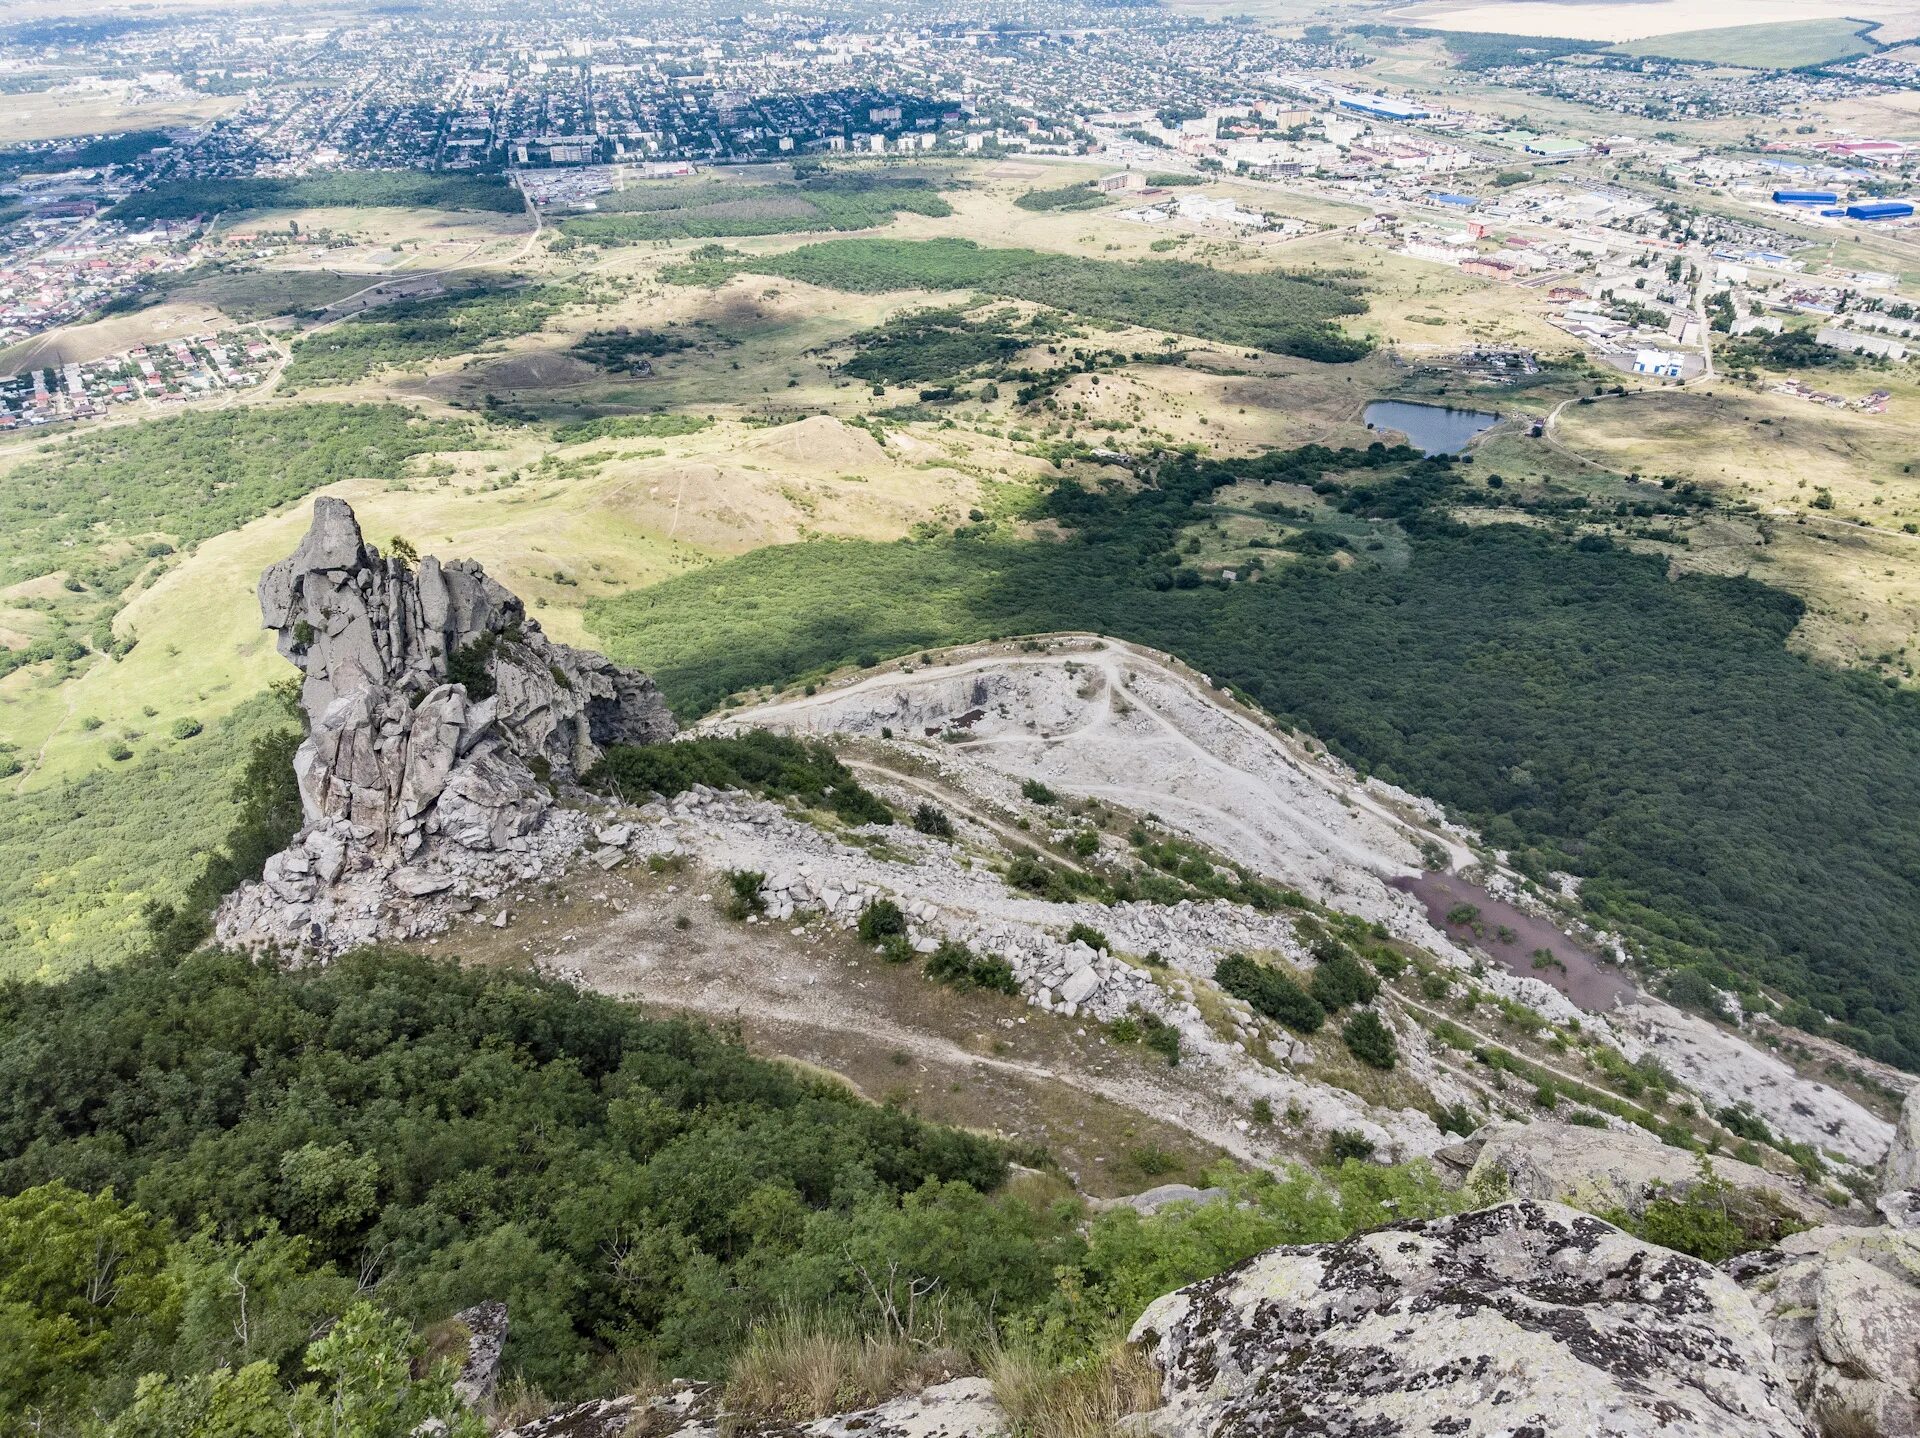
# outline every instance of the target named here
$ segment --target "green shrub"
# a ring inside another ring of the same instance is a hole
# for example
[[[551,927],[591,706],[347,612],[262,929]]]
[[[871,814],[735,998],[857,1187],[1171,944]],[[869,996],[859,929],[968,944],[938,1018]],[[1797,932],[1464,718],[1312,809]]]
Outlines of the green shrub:
[[[792,797],[856,823],[890,823],[893,815],[883,801],[864,788],[825,744],[756,729],[737,736],[716,736],[639,746],[612,745],[585,778],[586,785],[601,792],[640,797],[654,791],[669,798],[701,783],[716,788],[741,788],[772,798]]]
[[[866,943],[878,943],[890,936],[904,935],[907,930],[905,914],[894,899],[882,897],[870,901],[863,907],[858,920],[858,935]]]
[[[731,870],[725,876],[731,893],[725,910],[728,917],[737,920],[765,913],[765,905],[761,892],[766,880],[765,874],[757,871]]]
[[[1014,995],[1020,990],[1010,965],[1000,959],[977,955],[964,943],[954,940],[944,940],[926,960],[925,970],[936,981],[960,990],[983,989]]]
[[[955,830],[950,818],[945,811],[928,802],[922,802],[917,805],[912,818],[912,825],[917,832],[934,837],[945,839],[954,839]]]
[[[1353,1130],[1334,1130],[1328,1136],[1328,1155],[1331,1162],[1340,1164],[1351,1161],[1363,1162],[1371,1159],[1375,1151],[1375,1144],[1361,1133]]]
[[[1238,954],[1232,954],[1215,965],[1214,981],[1224,991],[1246,1001],[1257,1012],[1303,1034],[1315,1033],[1324,1023],[1325,1011],[1313,997],[1287,976]]]
[[[1390,1029],[1372,1010],[1363,1010],[1351,1016],[1342,1029],[1342,1039],[1350,1053],[1364,1063],[1377,1069],[1391,1070],[1397,1062],[1397,1045]]]
[[[1773,1247],[1782,1238],[1805,1227],[1764,1193],[1738,1190],[1717,1175],[1704,1154],[1699,1159],[1699,1176],[1691,1182],[1657,1188],[1637,1213],[1616,1209],[1601,1215],[1609,1221],[1647,1241],[1717,1265],[1739,1254]]]
[[[1022,795],[1034,804],[1051,805],[1058,803],[1058,795],[1046,785],[1038,780],[1030,778],[1022,781],[1021,788]]]
[[[1104,952],[1110,950],[1110,942],[1104,933],[1082,922],[1076,922],[1069,927],[1065,939],[1069,943],[1078,941],[1090,947]]]
[[[1338,951],[1320,961],[1313,972],[1309,990],[1316,1001],[1329,1013],[1344,1007],[1371,1003],[1379,991],[1379,980],[1346,952]]]

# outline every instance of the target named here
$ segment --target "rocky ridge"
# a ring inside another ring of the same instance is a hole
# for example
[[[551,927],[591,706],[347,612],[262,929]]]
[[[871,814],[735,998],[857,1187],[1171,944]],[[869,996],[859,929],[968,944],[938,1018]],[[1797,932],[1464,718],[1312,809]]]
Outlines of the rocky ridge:
[[[216,936],[224,943],[332,954],[379,939],[416,937],[443,928],[453,915],[562,865],[581,848],[592,826],[584,815],[556,803],[555,795],[588,770],[607,744],[656,741],[674,733],[673,718],[649,677],[599,656],[548,640],[521,602],[474,562],[382,554],[366,543],[350,506],[325,496],[315,502],[313,525],[294,554],[268,570],[258,585],[263,624],[277,632],[278,650],[302,671],[300,701],[310,730],[294,759],[305,823],[289,849],[267,860],[260,882],[236,890],[216,916]]]

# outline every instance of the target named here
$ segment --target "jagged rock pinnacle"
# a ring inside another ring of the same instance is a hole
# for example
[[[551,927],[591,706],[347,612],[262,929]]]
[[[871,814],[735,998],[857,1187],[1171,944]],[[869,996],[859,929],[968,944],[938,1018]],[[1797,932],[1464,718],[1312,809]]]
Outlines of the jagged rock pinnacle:
[[[496,892],[500,881],[540,873],[578,847],[577,823],[554,824],[552,785],[567,785],[591,768],[607,744],[654,742],[672,736],[675,722],[650,678],[593,653],[549,641],[518,599],[472,561],[421,560],[417,568],[367,545],[350,505],[324,496],[315,503],[313,524],[293,555],[268,569],[258,585],[264,625],[277,632],[279,651],[303,671],[301,698],[310,733],[294,758],[306,825],[292,848],[268,861],[261,883],[247,886],[224,905],[215,928],[227,942],[281,944],[333,952],[381,937],[400,937],[442,924],[453,906]]]

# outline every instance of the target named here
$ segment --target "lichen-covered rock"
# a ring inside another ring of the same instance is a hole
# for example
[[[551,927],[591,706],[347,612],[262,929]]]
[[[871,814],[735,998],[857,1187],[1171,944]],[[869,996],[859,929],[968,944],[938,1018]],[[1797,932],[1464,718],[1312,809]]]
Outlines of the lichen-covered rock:
[[[1810,1431],[1771,1358],[1771,1344],[1750,1302],[1727,1276],[1693,1259],[1644,1243],[1589,1215],[1555,1204],[1521,1201],[1445,1219],[1398,1224],[1331,1244],[1278,1248],[1153,1303],[1132,1331],[1162,1368],[1165,1404],[1145,1421],[1162,1438],[1286,1438],[1310,1434],[1319,1438],[1551,1438],[1736,1438],[1806,1438]]]
[[[765,1415],[721,1412],[716,1391],[706,1385],[681,1382],[645,1400],[620,1397],[570,1405],[496,1436],[500,1438],[610,1438],[630,1432],[665,1438],[775,1438],[1004,1438],[1011,1426],[987,1379],[962,1378],[931,1386],[866,1409],[803,1422]]]
[[[1920,1432],[1920,1231],[1891,1227],[1858,1228],[1823,1226],[1786,1237],[1776,1248],[1730,1261],[1725,1267],[1747,1290],[1773,1341],[1776,1365],[1821,1430],[1907,1438]]]
[[[488,1300],[455,1314],[454,1321],[465,1334],[467,1346],[460,1372],[453,1385],[454,1396],[469,1406],[479,1406],[491,1397],[497,1385],[502,1354],[509,1332],[508,1309],[500,1300]]]
[[[1476,1149],[1466,1183],[1473,1188],[1493,1195],[1567,1203],[1596,1213],[1618,1208],[1637,1213],[1649,1196],[1661,1191],[1684,1191],[1702,1179],[1699,1158],[1635,1129],[1597,1129],[1542,1119],[1527,1123],[1495,1123],[1480,1130],[1456,1151]],[[1820,1222],[1831,1216],[1831,1209],[1795,1183],[1742,1161],[1716,1156],[1709,1161],[1714,1177],[1734,1189],[1762,1200],[1798,1222]]]
[[[608,744],[658,741],[674,733],[673,720],[651,679],[595,654],[550,642],[519,600],[472,562],[420,561],[418,568],[366,545],[351,509],[339,499],[321,498],[310,530],[293,556],[269,569],[259,585],[262,615],[284,654],[303,670],[302,699],[310,729],[293,762],[306,822],[293,847],[268,861],[260,881],[234,893],[216,916],[216,935],[223,943],[334,953],[380,938],[413,938],[443,928],[453,914],[551,870],[578,851],[592,822],[556,807],[552,790],[586,772]]]
[[[1883,1192],[1888,1193],[1920,1189],[1920,1087],[1909,1092],[1903,1104],[1892,1141],[1880,1167],[1880,1185]]]
[[[810,1438],[1000,1438],[1011,1430],[1008,1418],[995,1396],[992,1385],[983,1378],[962,1378],[931,1386],[863,1411],[836,1415],[804,1424],[800,1431]]]

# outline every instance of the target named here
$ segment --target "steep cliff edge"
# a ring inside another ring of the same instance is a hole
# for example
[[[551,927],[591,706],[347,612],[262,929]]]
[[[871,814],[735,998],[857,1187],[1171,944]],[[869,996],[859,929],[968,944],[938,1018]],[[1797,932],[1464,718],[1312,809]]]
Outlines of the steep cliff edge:
[[[441,928],[452,914],[497,895],[504,884],[546,873],[578,849],[592,826],[584,815],[555,806],[554,792],[587,771],[608,744],[652,742],[672,736],[676,725],[648,676],[547,638],[518,599],[473,562],[384,556],[365,542],[352,509],[340,499],[320,498],[312,526],[294,554],[268,570],[258,585],[263,624],[277,632],[279,651],[302,670],[301,703],[310,731],[294,759],[305,822],[292,847],[268,861],[261,880],[231,895],[215,921],[221,942],[335,953],[376,939],[412,937]]]

